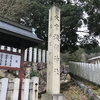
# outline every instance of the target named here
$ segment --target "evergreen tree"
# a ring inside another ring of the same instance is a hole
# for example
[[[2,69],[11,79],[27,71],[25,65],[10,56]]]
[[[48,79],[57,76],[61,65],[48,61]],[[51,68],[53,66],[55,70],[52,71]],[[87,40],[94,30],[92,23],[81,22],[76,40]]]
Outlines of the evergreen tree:
[[[53,0],[55,1],[51,0],[31,0],[30,6],[29,6],[30,8],[27,14],[29,16],[25,16],[25,14],[23,18],[25,20],[23,24],[28,26],[33,27],[36,29],[36,33],[38,37],[44,40],[45,42],[46,47],[47,47],[48,39],[48,18],[49,14],[48,10],[54,5],[58,6],[61,10],[61,31],[60,29],[61,33],[61,52],[63,52],[70,51],[70,52],[74,51],[78,49],[77,42],[77,38],[78,36],[76,32],[77,32],[79,26],[81,26],[82,22],[81,24],[81,19],[83,19],[82,13],[83,13],[81,8],[80,7],[76,5],[72,5],[72,3],[70,1],[66,3],[64,0]]]
[[[84,24],[86,24],[88,28],[88,35],[87,37],[86,35],[84,39],[81,43],[85,40],[88,41],[89,41],[88,44],[85,43],[81,45],[81,46],[85,47],[90,50],[92,48],[96,47],[99,42],[98,41],[96,38],[99,36],[100,32],[100,0],[78,0],[82,3],[80,4],[84,12],[85,11],[87,13],[88,17],[84,20]]]
[[[45,43],[44,45],[47,50],[48,38],[48,23],[49,9],[54,5],[58,6],[61,10],[61,31],[61,52],[65,52],[69,51],[72,52],[78,49],[79,46],[88,48],[89,49],[93,48],[99,43],[95,40],[97,39],[93,36],[98,36],[100,32],[100,0],[94,1],[96,0],[70,0],[66,0],[66,2],[63,0],[1,0],[0,3],[0,16],[2,16],[11,20],[13,20],[21,24],[25,25],[29,27],[33,27],[37,30],[36,31],[37,36],[45,41]],[[86,35],[85,37],[81,38],[79,38],[78,34],[75,32],[78,32],[78,28],[82,25],[82,22],[87,25],[88,29],[89,29],[88,36]],[[84,11],[88,14],[88,18],[86,20],[83,16],[83,11]],[[77,45],[78,43],[79,42],[80,45]],[[73,3],[72,1],[73,1],[75,2]],[[79,39],[81,41],[78,41]]]

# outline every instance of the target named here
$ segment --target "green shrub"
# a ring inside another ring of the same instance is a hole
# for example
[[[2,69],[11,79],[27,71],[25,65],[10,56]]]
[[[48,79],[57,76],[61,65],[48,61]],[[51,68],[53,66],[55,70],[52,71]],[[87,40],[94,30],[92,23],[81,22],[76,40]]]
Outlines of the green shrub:
[[[32,70],[30,74],[30,78],[31,78],[35,76],[39,76],[39,75],[36,71]]]

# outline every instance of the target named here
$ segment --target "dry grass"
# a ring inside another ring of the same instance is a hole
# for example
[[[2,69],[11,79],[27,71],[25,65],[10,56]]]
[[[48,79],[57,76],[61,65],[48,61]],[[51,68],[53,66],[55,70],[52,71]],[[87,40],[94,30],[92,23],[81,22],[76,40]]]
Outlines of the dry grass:
[[[100,86],[97,85],[87,81],[86,80],[82,81],[81,80],[79,81],[88,87],[88,88],[92,89],[95,94],[99,96],[100,96]]]
[[[72,86],[71,86],[67,89],[62,91],[63,95],[65,96],[67,100],[89,100],[86,95],[86,94],[83,93],[79,88],[74,85]]]

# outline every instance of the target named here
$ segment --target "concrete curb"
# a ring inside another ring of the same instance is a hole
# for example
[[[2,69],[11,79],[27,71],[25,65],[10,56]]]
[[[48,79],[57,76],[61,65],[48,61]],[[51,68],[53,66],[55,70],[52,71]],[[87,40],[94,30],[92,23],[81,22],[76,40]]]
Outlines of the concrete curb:
[[[92,89],[90,89],[86,86],[85,85],[80,83],[81,82],[77,82],[77,84],[79,87],[80,88],[81,88],[84,93],[87,94],[89,99],[92,100],[100,100],[100,96],[99,96],[94,93],[93,93]]]

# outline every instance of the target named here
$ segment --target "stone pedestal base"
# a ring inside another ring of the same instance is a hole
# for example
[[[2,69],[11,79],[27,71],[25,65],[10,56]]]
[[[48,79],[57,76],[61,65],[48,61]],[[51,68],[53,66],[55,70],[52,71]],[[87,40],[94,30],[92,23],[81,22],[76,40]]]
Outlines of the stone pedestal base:
[[[41,100],[66,100],[62,94],[52,94],[54,95],[49,94],[45,93],[47,94],[42,94],[42,96]]]

